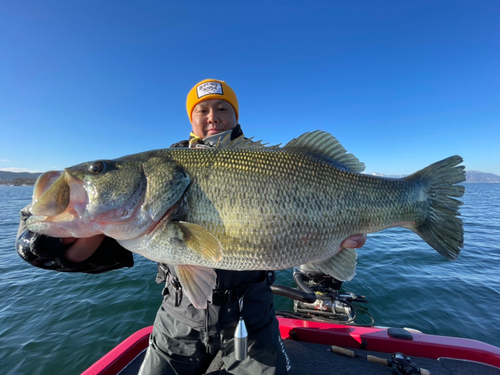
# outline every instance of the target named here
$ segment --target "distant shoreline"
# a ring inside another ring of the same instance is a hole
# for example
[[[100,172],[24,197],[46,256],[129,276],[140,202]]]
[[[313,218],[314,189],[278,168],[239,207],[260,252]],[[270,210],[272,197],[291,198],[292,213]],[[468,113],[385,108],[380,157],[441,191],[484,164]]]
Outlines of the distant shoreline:
[[[36,182],[37,178],[15,178],[17,179],[9,180],[0,180],[0,185],[15,186],[34,186]]]
[[[9,185],[20,186],[25,185],[32,186],[35,184],[36,180],[42,173],[19,172],[1,171],[0,169],[0,185]],[[490,173],[475,171],[466,171],[466,181],[463,183],[500,183],[500,176]],[[390,175],[378,173],[367,173],[367,175],[392,178],[402,178],[408,175]]]

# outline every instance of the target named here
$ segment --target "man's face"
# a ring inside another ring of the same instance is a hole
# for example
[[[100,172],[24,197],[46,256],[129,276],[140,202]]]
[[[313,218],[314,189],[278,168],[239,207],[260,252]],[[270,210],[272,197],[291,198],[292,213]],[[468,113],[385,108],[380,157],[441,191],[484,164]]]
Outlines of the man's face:
[[[203,139],[209,136],[223,132],[234,128],[237,124],[236,115],[234,109],[230,103],[224,100],[216,99],[210,99],[199,103],[194,108],[192,114],[192,128],[195,135]]]

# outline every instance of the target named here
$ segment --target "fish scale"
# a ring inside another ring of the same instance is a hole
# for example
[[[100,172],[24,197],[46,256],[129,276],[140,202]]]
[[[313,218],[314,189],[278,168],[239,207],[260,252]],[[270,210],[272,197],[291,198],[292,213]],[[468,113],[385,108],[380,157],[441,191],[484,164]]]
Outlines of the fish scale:
[[[412,185],[403,181],[378,178],[339,170],[303,152],[286,152],[282,150],[248,151],[242,150],[232,153],[227,150],[212,152],[209,158],[205,152],[190,152],[186,150],[174,150],[170,157],[191,175],[192,184],[186,193],[189,207],[186,221],[198,224],[206,229],[221,241],[223,249],[223,260],[219,262],[200,262],[204,266],[239,270],[252,269],[283,269],[311,259],[320,260],[333,256],[339,249],[342,241],[352,234],[374,232],[400,223],[418,220],[424,212],[416,202],[411,202]],[[395,196],[402,204],[393,211]],[[164,247],[161,243],[151,246]],[[210,166],[210,157],[215,161]],[[334,202],[343,202],[339,206]]]

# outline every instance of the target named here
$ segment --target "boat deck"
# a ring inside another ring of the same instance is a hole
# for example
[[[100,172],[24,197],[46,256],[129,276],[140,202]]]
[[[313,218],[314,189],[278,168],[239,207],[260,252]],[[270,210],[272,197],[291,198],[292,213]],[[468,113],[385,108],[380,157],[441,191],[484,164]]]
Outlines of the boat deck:
[[[371,362],[365,358],[369,355],[387,360],[392,358],[392,353],[400,352],[409,356],[412,364],[417,368],[424,369],[435,375],[500,375],[500,348],[474,340],[442,336],[427,335],[418,331],[394,328],[352,326],[289,318],[278,316],[281,336],[292,365],[292,374],[301,375],[338,375],[371,374],[375,375],[394,374],[402,374],[397,369],[383,364]],[[127,338],[88,369],[81,375],[137,375],[147,347],[152,326],[141,329]],[[221,356],[217,355],[206,373],[211,375],[226,374]],[[336,353],[331,350],[333,344],[350,352],[351,356]]]
[[[349,357],[333,353],[329,350],[330,346],[290,340],[283,340],[292,365],[292,374],[299,375],[357,375],[361,374],[380,375],[388,375],[401,374],[395,369],[367,361],[365,358]],[[443,358],[436,360],[417,357],[411,357],[412,362],[417,366],[427,370],[436,375],[500,375],[500,368],[472,361]],[[122,375],[136,375],[144,357],[145,350],[118,374]],[[206,374],[211,375],[226,374],[221,357],[216,357]],[[360,350],[354,350],[357,356],[373,355],[382,358],[389,359],[391,354]]]

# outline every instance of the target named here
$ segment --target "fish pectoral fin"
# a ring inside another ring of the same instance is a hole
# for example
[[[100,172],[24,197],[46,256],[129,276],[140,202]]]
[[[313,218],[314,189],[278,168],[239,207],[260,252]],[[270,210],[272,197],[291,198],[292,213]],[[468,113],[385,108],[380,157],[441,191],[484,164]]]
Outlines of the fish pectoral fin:
[[[356,249],[350,248],[341,248],[341,250],[334,256],[321,263],[314,264],[321,271],[341,281],[350,281],[355,276],[355,272],[357,255]]]
[[[221,242],[207,230],[201,226],[196,224],[185,222],[174,222],[181,232],[180,239],[192,250],[198,255],[204,259],[209,261],[218,262],[223,259],[223,248]]]
[[[205,267],[190,265],[174,265],[175,271],[182,287],[183,292],[189,299],[195,308],[202,309],[207,308],[207,301],[212,301],[212,297],[213,289],[215,289],[216,283],[216,275],[215,270]]]

